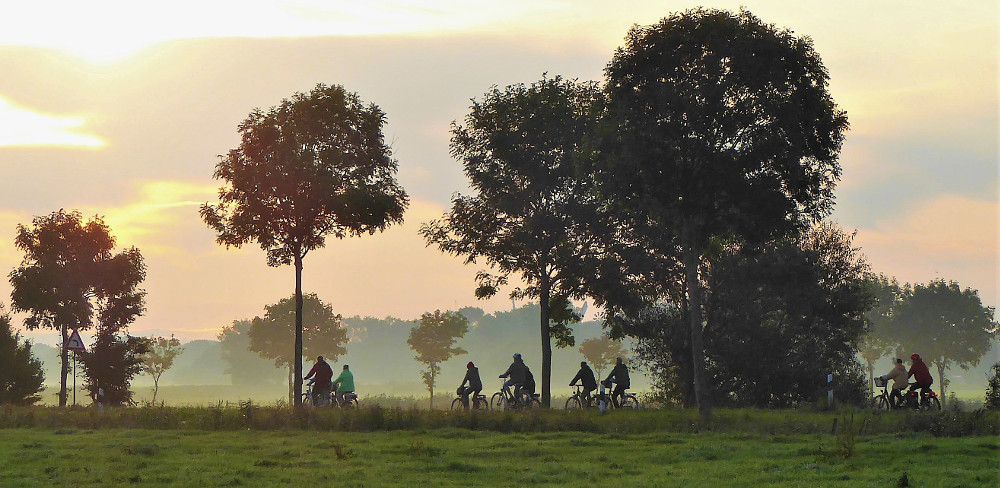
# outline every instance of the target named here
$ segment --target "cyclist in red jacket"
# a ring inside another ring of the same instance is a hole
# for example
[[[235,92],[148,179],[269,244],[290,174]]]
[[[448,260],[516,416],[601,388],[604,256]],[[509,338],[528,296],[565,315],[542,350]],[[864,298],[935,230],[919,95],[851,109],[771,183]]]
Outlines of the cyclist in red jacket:
[[[331,389],[331,381],[333,372],[331,367],[325,360],[323,356],[318,356],[315,364],[304,378],[307,380],[315,375],[313,390],[313,396],[312,400],[314,406],[324,404],[328,401]]]
[[[918,354],[915,353],[911,355],[911,366],[907,374],[907,378],[912,377],[915,381],[910,386],[907,393],[911,392],[916,389],[920,389],[921,401],[922,401],[934,381],[926,365]]]

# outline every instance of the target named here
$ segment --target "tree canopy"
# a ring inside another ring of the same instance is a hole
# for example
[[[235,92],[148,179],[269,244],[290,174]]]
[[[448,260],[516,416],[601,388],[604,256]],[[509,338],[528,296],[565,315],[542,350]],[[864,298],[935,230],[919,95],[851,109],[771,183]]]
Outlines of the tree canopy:
[[[915,284],[903,297],[893,312],[892,322],[898,344],[911,353],[918,353],[927,363],[936,365],[941,386],[941,396],[946,398],[947,379],[944,374],[953,364],[965,369],[975,365],[990,350],[990,341],[998,334],[997,324],[994,320],[994,309],[983,305],[977,291],[969,288],[962,289],[958,282],[935,279],[926,284]]]
[[[145,292],[137,287],[145,278],[145,265],[139,250],[132,248],[114,254],[115,239],[100,216],[85,221],[80,212],[59,210],[48,215],[34,218],[30,226],[18,225],[15,246],[26,254],[20,266],[10,273],[12,311],[30,313],[24,323],[27,329],[49,328],[59,330],[63,345],[68,339],[67,328],[83,330],[91,328],[96,310],[100,333],[115,334],[144,312]],[[66,405],[66,377],[69,369],[67,355],[64,348],[61,353],[60,406]],[[110,344],[113,338],[108,337],[100,344]]]
[[[184,348],[180,346],[180,341],[172,335],[169,339],[162,337],[152,337],[148,338],[148,343],[149,351],[142,356],[142,362],[140,366],[142,373],[150,375],[154,382],[154,391],[151,403],[155,403],[158,391],[159,381],[164,372],[171,368],[175,358],[183,352]]]
[[[601,206],[585,168],[594,156],[590,141],[604,101],[596,82],[579,83],[556,76],[527,85],[514,85],[490,90],[481,101],[474,101],[463,125],[452,123],[451,155],[462,162],[474,194],[454,196],[451,210],[438,220],[422,225],[421,232],[429,245],[435,244],[445,253],[465,256],[467,264],[482,260],[492,270],[479,272],[478,298],[493,296],[515,273],[527,286],[513,289],[511,298],[537,298],[541,304],[542,404],[550,405],[551,346],[551,308],[554,298],[559,303],[583,296],[582,275],[596,268],[602,249],[600,240],[615,233],[606,219],[598,218]],[[568,319],[555,329],[561,344],[570,345]]]
[[[395,180],[397,163],[384,139],[382,129],[387,117],[377,105],[363,103],[357,94],[346,91],[342,86],[319,84],[307,94],[297,93],[266,111],[255,109],[239,127],[241,142],[239,147],[220,157],[213,176],[227,183],[219,191],[219,204],[201,206],[200,214],[209,227],[216,231],[218,244],[239,247],[253,240],[265,251],[269,266],[293,264],[295,268],[295,294],[298,303],[294,328],[294,403],[299,405],[302,385],[301,276],[303,259],[310,250],[324,247],[327,235],[339,238],[378,233],[394,223],[401,223],[409,198]]]
[[[264,317],[254,317],[249,330],[250,350],[258,353],[261,357],[273,360],[276,366],[289,368],[289,376],[297,371],[295,365],[297,358],[292,347],[295,334],[297,309],[296,297],[292,296],[265,307]],[[345,345],[348,341],[347,329],[340,314],[335,314],[331,305],[324,303],[313,293],[307,293],[302,296],[302,310],[301,327],[305,357],[312,359],[320,355],[324,356],[329,362],[334,363],[338,357],[346,353]],[[294,394],[294,377],[290,382],[290,394]]]
[[[439,364],[454,356],[466,354],[464,349],[454,346],[456,340],[464,336],[468,330],[468,320],[462,313],[437,310],[433,313],[424,313],[419,320],[419,325],[411,329],[407,342],[412,350],[417,353],[414,359],[428,366],[428,370],[421,372],[422,377],[430,392],[431,409],[433,407],[434,389],[436,378],[440,372]]]
[[[0,405],[30,405],[37,402],[42,398],[37,394],[44,390],[44,375],[41,362],[31,353],[31,343],[27,340],[22,338],[19,333],[13,329],[10,316],[5,309],[0,308]]]
[[[841,171],[837,160],[847,126],[847,114],[838,108],[828,92],[828,74],[810,39],[762,22],[746,10],[738,12],[699,8],[672,15],[651,26],[634,26],[606,69],[609,128],[598,173],[607,195],[614,195],[635,221],[632,227],[643,231],[652,251],[663,255],[682,254],[690,328],[695,391],[703,417],[712,412],[704,364],[702,283],[698,273],[704,255],[716,237],[758,243],[782,236],[810,221],[827,215],[832,207],[833,189]]]

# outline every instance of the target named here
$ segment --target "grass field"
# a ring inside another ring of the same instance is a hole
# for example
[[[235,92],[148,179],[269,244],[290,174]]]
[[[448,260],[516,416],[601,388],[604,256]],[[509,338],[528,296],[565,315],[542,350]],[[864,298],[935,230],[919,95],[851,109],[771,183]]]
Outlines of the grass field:
[[[740,486],[813,487],[897,487],[903,474],[912,487],[994,487],[1000,485],[1000,440],[996,437],[935,438],[927,434],[880,435],[858,438],[852,457],[838,453],[835,435],[699,434],[599,434],[574,432],[507,434],[448,428],[423,431],[344,433],[300,431],[246,431],[212,432],[200,430],[98,430],[0,429],[0,484],[5,487],[65,486],[362,486],[366,487],[459,486],[544,486],[717,487]]]

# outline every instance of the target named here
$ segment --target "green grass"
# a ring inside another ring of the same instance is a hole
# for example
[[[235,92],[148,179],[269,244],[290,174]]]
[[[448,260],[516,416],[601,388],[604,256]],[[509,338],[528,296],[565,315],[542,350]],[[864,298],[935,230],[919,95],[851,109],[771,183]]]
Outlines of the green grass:
[[[825,433],[788,435],[699,433],[605,434],[570,432],[508,434],[449,428],[423,431],[372,432],[258,431],[148,430],[0,429],[0,478],[4,487],[67,486],[288,486],[292,485],[389,487],[430,486],[658,486],[895,487],[905,471],[910,487],[982,487],[1000,484],[1000,437],[935,438],[928,434],[877,435],[858,438],[854,455],[847,459],[836,453],[836,437]]]

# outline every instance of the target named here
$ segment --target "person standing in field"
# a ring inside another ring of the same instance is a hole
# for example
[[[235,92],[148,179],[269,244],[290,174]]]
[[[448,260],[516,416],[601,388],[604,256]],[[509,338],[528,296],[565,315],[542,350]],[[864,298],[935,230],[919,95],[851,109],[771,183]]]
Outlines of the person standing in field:
[[[470,361],[467,365],[467,372],[459,388],[459,389],[463,404],[467,411],[470,407],[469,399],[470,395],[474,399],[478,396],[483,388],[478,368]],[[464,387],[468,383],[468,388]]]
[[[304,378],[307,380],[315,375],[315,378],[312,391],[312,405],[318,405],[324,404],[328,401],[331,389],[331,381],[333,374],[332,368],[325,360],[323,356],[318,356],[316,362],[312,368]]]
[[[880,377],[883,381],[891,379],[893,383],[889,400],[892,407],[895,408],[901,405],[903,401],[902,390],[907,387],[907,372],[903,364],[903,359],[897,358],[893,367],[890,372]]]
[[[349,393],[353,393],[355,389],[353,373],[349,370],[349,366],[345,364],[341,373],[336,380],[332,381],[335,388],[337,401],[339,405],[343,405],[345,400],[345,395]]]

